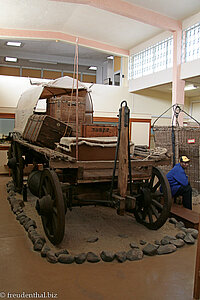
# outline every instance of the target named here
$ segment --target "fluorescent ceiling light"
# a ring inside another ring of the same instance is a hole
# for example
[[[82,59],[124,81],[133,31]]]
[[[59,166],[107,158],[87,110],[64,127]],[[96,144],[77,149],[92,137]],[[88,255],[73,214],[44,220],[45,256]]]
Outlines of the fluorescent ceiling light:
[[[58,62],[49,61],[41,60],[31,59],[28,61],[36,63],[50,64],[52,64],[56,65],[57,63]]]
[[[10,46],[19,47],[23,44],[20,42],[14,42],[10,41],[5,43],[7,44],[5,45]]]
[[[191,90],[199,88],[198,87],[192,84],[188,85],[186,85],[184,89],[186,91]]]
[[[89,69],[92,70],[97,70],[97,67],[95,66],[90,66]]]
[[[5,61],[8,62],[16,62],[19,60],[17,58],[13,57],[5,57]]]
[[[108,56],[107,59],[113,60],[114,58],[114,56],[110,55],[112,56]]]

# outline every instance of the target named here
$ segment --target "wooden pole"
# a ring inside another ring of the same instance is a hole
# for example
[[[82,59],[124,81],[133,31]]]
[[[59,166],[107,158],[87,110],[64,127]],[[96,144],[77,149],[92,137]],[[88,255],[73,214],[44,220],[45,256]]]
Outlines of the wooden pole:
[[[199,219],[199,223],[198,232],[199,230],[198,239],[197,245],[196,260],[195,273],[194,284],[194,288],[193,295],[194,299],[199,299],[200,297],[200,216]]]
[[[120,137],[119,152],[118,156],[119,158],[118,177],[118,191],[120,196],[124,198],[124,202],[120,201],[120,209],[118,210],[118,214],[123,215],[125,211],[125,198],[127,190],[128,178],[128,130],[129,126],[125,127],[125,108],[126,107],[122,106],[121,119],[121,130]]]

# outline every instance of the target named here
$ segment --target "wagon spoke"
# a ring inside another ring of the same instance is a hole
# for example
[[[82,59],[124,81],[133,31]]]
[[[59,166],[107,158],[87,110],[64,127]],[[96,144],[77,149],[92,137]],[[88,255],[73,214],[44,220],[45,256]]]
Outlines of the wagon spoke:
[[[142,207],[138,209],[138,214],[140,215],[141,219],[144,219],[144,211]]]
[[[158,181],[152,189],[153,192],[155,192],[161,184],[160,185],[160,181]]]
[[[153,221],[153,220],[151,208],[149,208],[148,213],[149,221],[152,225]]]
[[[151,189],[152,188],[155,177],[155,174],[153,174],[149,182],[149,188]]]
[[[58,214],[56,207],[53,207],[53,214],[57,216]]]
[[[155,192],[157,193],[152,193],[152,197],[156,198],[160,198],[164,196],[164,194],[159,191]]]
[[[145,220],[148,213],[148,209],[147,208],[143,208],[145,209],[142,211],[143,220]]]
[[[151,208],[153,213],[157,219],[159,218],[159,214],[157,209],[156,209],[154,205],[151,205]]]
[[[152,199],[152,202],[157,208],[162,209],[163,209],[163,205],[161,203],[154,199]]]
[[[47,189],[45,185],[43,187],[44,194],[47,195],[48,195]]]

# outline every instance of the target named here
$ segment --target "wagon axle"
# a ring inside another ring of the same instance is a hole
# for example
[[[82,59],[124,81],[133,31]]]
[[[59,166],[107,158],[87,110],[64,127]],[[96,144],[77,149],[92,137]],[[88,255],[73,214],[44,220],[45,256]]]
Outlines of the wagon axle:
[[[151,191],[148,187],[144,187],[143,189],[142,187],[142,195],[144,206],[145,207],[149,207],[151,205],[152,201],[152,196]]]
[[[17,162],[16,157],[13,157],[9,159],[8,162],[8,166],[11,170],[12,169],[16,168]]]
[[[52,214],[53,210],[53,201],[50,195],[48,195],[50,194],[46,195],[39,199],[37,199],[36,204],[36,209],[39,215],[42,216],[47,216]]]

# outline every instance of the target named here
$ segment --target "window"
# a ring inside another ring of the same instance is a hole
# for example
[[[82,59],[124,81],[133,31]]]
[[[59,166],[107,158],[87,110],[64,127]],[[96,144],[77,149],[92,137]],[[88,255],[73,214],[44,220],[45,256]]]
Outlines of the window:
[[[172,67],[173,59],[173,37],[169,37],[169,38],[162,41],[150,47],[149,47],[142,51],[131,56],[130,55],[129,62],[129,79],[133,79],[156,72]]]
[[[188,28],[184,31],[185,37],[185,44],[183,44],[183,50],[182,61],[185,62],[191,61],[196,59],[199,58],[200,58],[200,23],[198,23]],[[185,56],[184,54],[185,52]]]

